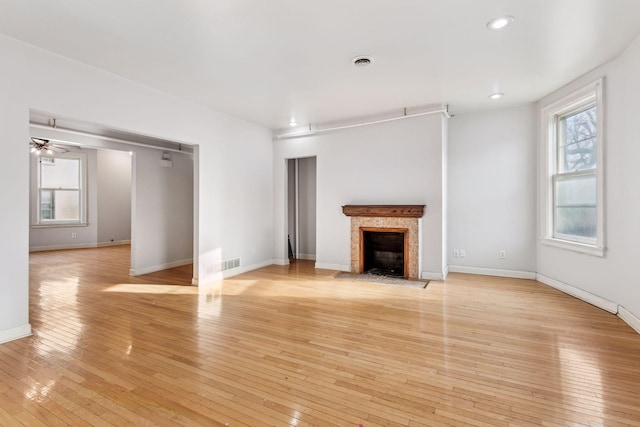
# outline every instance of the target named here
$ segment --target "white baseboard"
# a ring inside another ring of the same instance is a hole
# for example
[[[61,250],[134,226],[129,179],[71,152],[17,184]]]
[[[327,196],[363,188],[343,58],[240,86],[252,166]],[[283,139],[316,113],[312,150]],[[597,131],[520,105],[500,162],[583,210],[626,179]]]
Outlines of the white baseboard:
[[[298,259],[307,260],[316,260],[316,255],[314,254],[305,254],[302,253],[298,254]]]
[[[273,260],[269,260],[246,266],[242,266],[235,268],[223,271],[222,274],[224,279],[232,277],[251,271],[268,266],[273,264]]]
[[[444,272],[440,273],[436,272],[428,272],[424,271],[420,273],[420,278],[422,279],[438,281],[444,281],[448,272]]]
[[[199,282],[198,278],[193,277],[191,281],[191,285],[194,286],[198,286]]]
[[[87,249],[92,248],[114,246],[131,244],[131,240],[121,240],[123,241],[105,242],[93,243],[71,244],[56,245],[44,246],[40,246],[30,247],[29,252],[51,251],[55,250],[76,249]]]
[[[559,281],[537,273],[536,279],[540,282],[586,302],[614,314],[618,314],[618,305],[601,297]]]
[[[18,327],[0,331],[0,344],[29,336],[32,334],[31,325],[28,323]]]
[[[350,266],[348,265],[332,264],[324,263],[320,263],[316,262],[315,267],[315,269],[323,269],[341,271],[346,272],[350,272]]]
[[[91,243],[89,244],[70,244],[60,245],[42,246],[30,247],[29,252],[51,251],[55,250],[76,249],[82,249],[95,248],[99,246],[95,243]]]
[[[618,306],[618,316],[630,326],[637,332],[640,333],[640,319],[634,315],[622,306]]]
[[[167,263],[136,269],[129,269],[129,276],[137,276],[151,273],[167,269],[172,268],[178,267],[193,263],[193,261],[190,257],[190,259],[186,259]]]
[[[485,268],[473,267],[460,266],[451,265],[449,268],[449,272],[456,273],[462,273],[483,275],[512,278],[536,280],[537,274],[534,272],[511,270],[506,270]]]
[[[289,259],[273,259],[272,262],[272,264],[277,265],[289,265],[290,263]]]
[[[131,244],[131,240],[121,240],[119,241],[100,242],[96,245],[99,247],[117,246],[120,245],[127,245]]]

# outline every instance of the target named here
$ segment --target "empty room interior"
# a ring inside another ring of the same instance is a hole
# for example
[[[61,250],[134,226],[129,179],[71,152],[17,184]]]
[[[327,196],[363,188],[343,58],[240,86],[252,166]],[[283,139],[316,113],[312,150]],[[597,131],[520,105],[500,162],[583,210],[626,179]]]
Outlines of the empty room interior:
[[[640,282],[634,265],[640,256],[633,239],[640,238],[640,144],[635,123],[640,113],[640,3],[635,0],[272,1],[236,0],[167,2],[0,0],[0,129],[7,162],[2,168],[0,271],[0,426],[475,426],[640,426]]]

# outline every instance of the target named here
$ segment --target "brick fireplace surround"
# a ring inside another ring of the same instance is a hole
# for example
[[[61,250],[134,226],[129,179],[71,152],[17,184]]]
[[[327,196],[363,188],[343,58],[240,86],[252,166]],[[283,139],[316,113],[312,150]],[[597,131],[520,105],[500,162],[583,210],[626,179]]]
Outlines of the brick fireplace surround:
[[[362,249],[361,244],[361,228],[376,228],[382,230],[387,229],[407,229],[407,241],[408,254],[404,254],[407,261],[406,271],[409,279],[419,279],[419,220],[424,214],[425,205],[347,205],[342,207],[343,213],[351,218],[351,259],[350,270],[354,273],[363,273],[361,258]]]

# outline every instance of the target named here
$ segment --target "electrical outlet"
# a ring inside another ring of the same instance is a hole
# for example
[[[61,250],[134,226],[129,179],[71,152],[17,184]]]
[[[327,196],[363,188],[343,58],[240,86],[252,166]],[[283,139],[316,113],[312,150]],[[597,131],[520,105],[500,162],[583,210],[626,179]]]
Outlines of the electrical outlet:
[[[453,252],[453,256],[455,257],[459,257],[460,255],[460,253],[458,249],[454,249]]]
[[[460,257],[465,257],[466,255],[466,250],[462,249],[460,251]]]
[[[500,250],[499,253],[499,259],[505,259],[506,257],[506,251],[504,250]]]
[[[77,238],[77,233],[73,232],[72,234],[71,232],[71,236],[73,239]]]

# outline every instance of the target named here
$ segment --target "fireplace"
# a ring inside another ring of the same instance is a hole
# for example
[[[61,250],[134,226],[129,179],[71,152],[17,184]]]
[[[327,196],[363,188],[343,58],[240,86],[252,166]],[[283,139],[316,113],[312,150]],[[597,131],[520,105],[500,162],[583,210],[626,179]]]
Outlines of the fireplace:
[[[420,264],[420,247],[421,219],[424,214],[425,205],[347,205],[342,207],[343,213],[351,218],[351,260],[350,271],[356,273],[364,273],[373,269],[375,273],[388,274],[390,269],[393,275],[408,278],[419,278]],[[394,244],[378,242],[388,236]],[[374,240],[369,244],[367,240]]]
[[[361,266],[360,271],[364,273],[408,278],[408,265],[407,258],[410,252],[406,248],[408,242],[407,235],[408,229],[360,227],[360,260]]]

